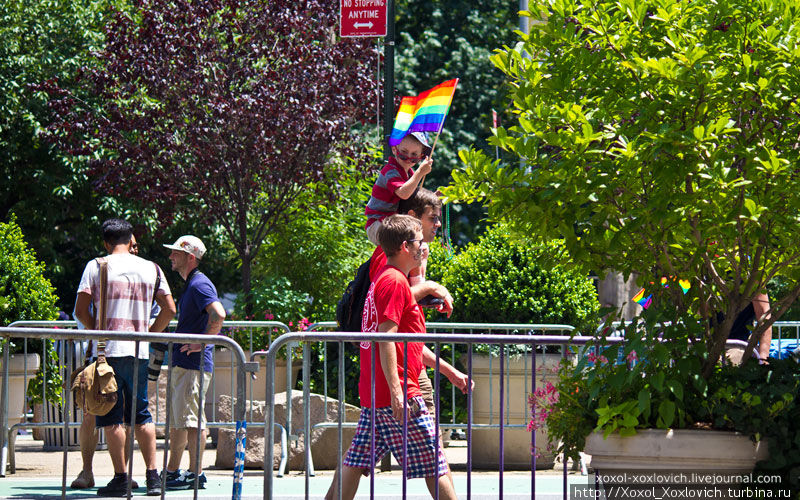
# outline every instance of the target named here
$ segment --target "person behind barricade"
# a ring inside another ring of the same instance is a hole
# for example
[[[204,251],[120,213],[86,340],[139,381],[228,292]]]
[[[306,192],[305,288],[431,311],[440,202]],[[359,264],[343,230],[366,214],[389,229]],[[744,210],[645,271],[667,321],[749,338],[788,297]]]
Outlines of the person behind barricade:
[[[84,489],[94,487],[95,483],[93,473],[93,459],[99,439],[99,435],[97,431],[94,418],[84,412],[86,418],[82,418],[78,434],[79,443],[82,461],[82,469],[78,476],[71,484],[71,489]],[[80,346],[76,346],[75,359],[82,353],[90,350],[89,342],[81,342]],[[161,309],[155,300],[151,307],[150,318],[152,323],[158,315]],[[138,245],[135,235],[131,234],[130,253],[138,256]],[[76,319],[76,325],[78,329],[87,329],[77,318],[73,308],[73,315]],[[133,489],[138,489],[138,484],[134,479],[131,483]],[[91,362],[96,359],[89,354],[86,361]],[[90,303],[90,315],[94,316],[93,308]],[[126,433],[125,450],[129,446]],[[172,299],[170,294],[167,299],[170,303]]]
[[[401,214],[406,214],[418,219],[422,225],[423,243],[432,243],[441,224],[442,202],[436,194],[426,188],[419,188],[411,197],[400,202],[398,209]],[[453,300],[448,290],[438,283],[425,279],[424,267],[419,274],[419,281],[410,286],[413,296],[420,304],[434,302],[430,299],[439,299],[439,303],[433,306],[449,316],[453,309]],[[437,417],[432,384],[426,369],[422,369],[419,374],[418,383],[431,418],[435,423]],[[468,376],[448,363],[444,359],[440,359],[440,372],[457,388],[466,394]],[[379,245],[372,254],[370,261],[370,280],[374,281],[379,271],[386,265],[387,257]],[[426,345],[423,349],[423,364],[429,368],[434,368],[436,361],[435,355]],[[333,498],[333,492],[336,482],[336,475],[326,498]],[[439,447],[443,448],[442,437],[442,428],[439,427]],[[419,309],[421,319],[424,325],[424,311]],[[448,478],[452,484],[452,475],[448,468]],[[423,247],[423,258],[428,248]]]
[[[424,477],[432,496],[438,483],[439,499],[456,499],[452,483],[447,477],[448,466],[435,434],[435,428],[418,386],[419,373],[423,368],[423,343],[409,341],[404,348],[404,342],[378,342],[374,372],[375,394],[374,405],[371,397],[372,383],[372,343],[362,341],[360,352],[360,368],[359,391],[362,409],[356,432],[343,464],[341,480],[342,498],[351,499],[355,496],[362,472],[381,460],[389,450],[406,470],[408,479]],[[408,273],[421,264],[423,238],[422,227],[419,220],[407,215],[393,215],[384,219],[377,236],[388,261],[372,282],[367,297],[362,318],[362,330],[366,332],[385,333],[425,333],[425,327],[418,305],[412,294],[408,281]],[[375,415],[375,450],[371,450],[371,421]],[[403,448],[403,421],[407,422],[407,455]],[[326,498],[333,498],[337,490],[337,475]],[[403,378],[407,378],[407,390],[403,389]],[[409,370],[404,374],[404,365]]]
[[[126,340],[125,332],[161,332],[168,325],[176,310],[166,278],[158,265],[131,253],[132,225],[123,219],[107,219],[102,226],[104,245],[107,251],[107,288],[105,300],[106,328],[120,333],[109,334],[105,348],[107,362],[114,370],[118,390],[116,403],[108,414],[96,417],[96,426],[104,428],[110,456],[114,470],[114,476],[106,486],[97,490],[98,495],[116,497],[126,496],[129,481],[125,448],[127,432],[125,427],[134,424],[135,435],[146,466],[146,486],[148,495],[160,495],[160,482],[156,467],[156,448],[155,429],[148,407],[147,382],[148,342],[139,343],[139,356],[135,360],[136,342]],[[95,329],[97,323],[89,308],[98,312],[101,299],[100,262],[96,259],[87,263],[79,285],[75,308],[76,319],[88,329]],[[161,311],[151,326],[149,319],[153,299],[160,305]],[[137,393],[135,399],[133,393],[134,369],[138,375]],[[132,401],[135,401],[135,422],[131,422]],[[92,353],[96,357],[97,347],[93,342]]]
[[[202,455],[207,437],[205,413],[200,411],[200,400],[204,401],[211,381],[213,368],[213,344],[188,344],[174,343],[170,358],[172,366],[170,412],[170,441],[169,460],[166,472],[166,489],[185,489],[192,488],[197,477],[198,488],[205,488],[206,477],[202,470]],[[213,283],[197,266],[207,250],[200,239],[194,236],[181,236],[173,245],[163,244],[172,251],[169,257],[174,271],[178,272],[186,282],[186,288],[179,301],[179,313],[176,333],[185,333],[214,335],[219,334],[226,314]],[[189,470],[180,470],[181,458],[188,443],[189,451]],[[200,455],[197,454],[198,429],[200,442]]]

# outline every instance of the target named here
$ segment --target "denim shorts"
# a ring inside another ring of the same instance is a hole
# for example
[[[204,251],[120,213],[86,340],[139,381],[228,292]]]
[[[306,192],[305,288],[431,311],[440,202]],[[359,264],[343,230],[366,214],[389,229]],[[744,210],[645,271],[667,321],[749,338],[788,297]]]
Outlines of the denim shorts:
[[[102,427],[121,424],[131,425],[131,407],[134,369],[138,369],[135,424],[144,424],[152,422],[152,418],[148,408],[147,382],[148,364],[149,359],[135,359],[131,356],[126,357],[106,357],[108,363],[113,369],[118,387],[116,404],[108,414],[96,417],[96,427]]]

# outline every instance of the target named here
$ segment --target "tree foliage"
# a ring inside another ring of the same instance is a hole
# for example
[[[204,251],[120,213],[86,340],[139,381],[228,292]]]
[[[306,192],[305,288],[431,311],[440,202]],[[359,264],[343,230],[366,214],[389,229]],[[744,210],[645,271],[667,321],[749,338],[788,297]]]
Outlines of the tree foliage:
[[[104,39],[102,30],[110,2],[101,0],[46,0],[34,2],[19,0],[0,1],[0,220],[8,221],[13,214],[39,258],[48,263],[45,273],[57,288],[62,301],[61,307],[71,312],[75,288],[83,263],[101,248],[83,223],[97,216],[112,201],[94,195],[82,164],[69,161],[40,139],[39,133],[48,121],[47,97],[34,91],[31,86],[50,78],[58,78],[64,88],[75,89],[79,97],[85,98],[74,86],[74,78],[79,68],[89,62],[91,50],[101,47]]]
[[[106,29],[106,47],[96,54],[98,65],[87,69],[80,83],[102,104],[96,109],[83,106],[73,93],[49,85],[55,119],[49,131],[72,154],[87,158],[96,188],[105,193],[133,198],[154,209],[165,226],[177,215],[217,223],[225,230],[240,259],[244,294],[250,294],[251,264],[265,236],[282,222],[295,197],[312,183],[324,180],[331,156],[341,152],[339,145],[348,137],[350,124],[368,117],[363,112],[374,88],[367,67],[371,50],[364,40],[336,40],[337,9],[333,0],[239,2],[223,0],[141,0],[130,13],[117,11]]]
[[[675,305],[668,320],[698,317],[711,353],[703,369],[706,377],[721,353],[733,320],[775,276],[786,276],[792,284],[784,297],[773,297],[771,319],[761,322],[751,338],[751,345],[800,293],[800,252],[793,237],[800,229],[797,173],[800,76],[797,52],[800,10],[795,2],[780,0],[715,2],[710,0],[638,2],[632,0],[585,2],[570,0],[539,0],[529,2],[534,17],[544,19],[518,47],[499,50],[491,59],[509,78],[508,100],[516,115],[516,124],[498,130],[490,141],[525,161],[527,168],[495,162],[479,151],[461,152],[467,167],[454,174],[454,186],[447,191],[451,199],[487,201],[492,218],[504,218],[537,236],[563,238],[574,259],[596,268],[642,273],[644,283],[659,282],[662,276],[691,279],[690,292],[684,296],[678,287],[651,286],[657,299]],[[726,315],[722,323],[712,320],[720,310]]]
[[[55,303],[57,299],[50,283],[43,275],[44,265],[38,261],[34,252],[30,249],[25,241],[23,234],[13,216],[9,223],[0,223],[0,325],[5,326],[17,320],[52,320],[57,318]]]
[[[592,333],[595,325],[590,323],[599,307],[595,287],[587,276],[568,266],[564,246],[555,241],[532,245],[511,236],[504,224],[490,227],[479,240],[468,245],[445,265],[441,283],[450,291],[457,306],[450,317],[451,321],[477,323],[565,324],[580,328],[588,327]]]
[[[310,298],[306,303],[304,315],[313,321],[325,321],[334,319],[336,304],[349,281],[353,278],[355,271],[370,255],[374,247],[368,242],[364,230],[364,200],[368,198],[373,182],[359,173],[356,166],[349,162],[339,179],[332,179],[320,186],[321,192],[315,189],[302,193],[290,209],[287,222],[268,235],[254,271],[272,281],[279,282],[278,277],[282,277],[291,284],[292,289]],[[326,193],[332,183],[337,183],[341,194],[335,204],[325,203]],[[296,321],[299,317],[282,318],[272,311],[283,322]],[[269,283],[261,282],[254,289],[270,287]]]

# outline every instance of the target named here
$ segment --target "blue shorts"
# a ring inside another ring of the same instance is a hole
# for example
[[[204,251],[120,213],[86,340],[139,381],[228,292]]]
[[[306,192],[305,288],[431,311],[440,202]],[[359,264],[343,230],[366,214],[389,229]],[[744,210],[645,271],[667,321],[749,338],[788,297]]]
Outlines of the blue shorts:
[[[438,448],[438,437],[435,433],[435,426],[422,397],[413,397],[408,400],[411,416],[408,421],[408,436],[407,447],[409,459],[407,470],[407,478],[438,477],[448,473],[448,465],[442,449]],[[403,465],[403,425],[393,417],[391,407],[376,408],[375,463],[379,462],[388,451],[392,452],[399,464]],[[356,432],[344,461],[344,465],[362,469],[369,469],[371,465],[371,408],[362,408]],[[415,416],[414,408],[418,408]]]
[[[147,382],[148,364],[148,359],[135,359],[131,356],[126,357],[106,357],[108,363],[113,369],[118,387],[116,404],[108,414],[96,417],[96,427],[102,427],[121,424],[131,425],[131,407],[133,384],[134,360],[138,371],[135,424],[144,424],[152,422],[152,418],[148,408]]]

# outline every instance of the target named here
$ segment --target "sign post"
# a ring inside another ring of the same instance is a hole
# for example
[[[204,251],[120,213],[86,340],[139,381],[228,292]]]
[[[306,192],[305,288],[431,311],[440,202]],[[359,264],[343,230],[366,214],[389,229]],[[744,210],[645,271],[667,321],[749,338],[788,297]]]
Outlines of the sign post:
[[[385,37],[387,34],[387,6],[388,0],[340,0],[340,35],[343,37]]]
[[[395,43],[394,22],[394,0],[340,0],[340,37],[384,37],[384,140],[384,159],[388,161],[391,150],[387,142],[392,130],[394,107],[394,47]],[[384,460],[381,470],[389,470],[388,461]]]

